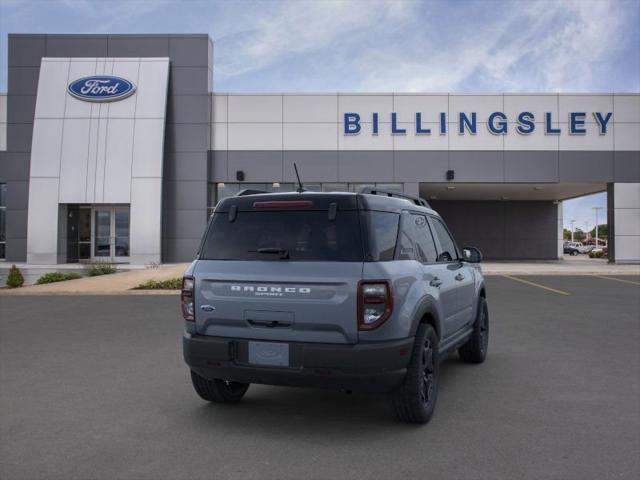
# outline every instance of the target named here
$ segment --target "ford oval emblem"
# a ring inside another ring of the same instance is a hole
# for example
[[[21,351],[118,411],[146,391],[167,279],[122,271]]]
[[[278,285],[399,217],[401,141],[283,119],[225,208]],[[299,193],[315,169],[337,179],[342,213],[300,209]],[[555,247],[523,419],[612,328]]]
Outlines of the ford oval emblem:
[[[95,102],[106,102],[120,100],[133,94],[136,88],[134,84],[128,80],[120,77],[104,75],[85,77],[76,80],[69,84],[67,89],[70,95],[81,100]]]

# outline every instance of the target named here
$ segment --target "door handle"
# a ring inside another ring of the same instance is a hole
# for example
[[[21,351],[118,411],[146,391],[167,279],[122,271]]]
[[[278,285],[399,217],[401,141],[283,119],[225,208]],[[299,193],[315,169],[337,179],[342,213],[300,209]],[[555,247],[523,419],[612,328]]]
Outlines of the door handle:
[[[460,273],[458,273],[454,278],[456,279],[454,280],[461,281],[465,279],[465,276]]]
[[[434,277],[430,282],[430,286],[437,287],[439,287],[442,283],[442,282],[438,277]]]

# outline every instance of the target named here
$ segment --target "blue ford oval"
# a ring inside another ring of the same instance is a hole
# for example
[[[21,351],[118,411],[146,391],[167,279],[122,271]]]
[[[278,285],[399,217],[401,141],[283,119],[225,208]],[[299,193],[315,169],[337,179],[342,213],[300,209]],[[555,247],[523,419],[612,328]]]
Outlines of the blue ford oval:
[[[101,102],[116,101],[127,97],[134,93],[136,87],[132,82],[120,77],[104,75],[79,78],[68,85],[68,92],[73,96],[83,101]]]

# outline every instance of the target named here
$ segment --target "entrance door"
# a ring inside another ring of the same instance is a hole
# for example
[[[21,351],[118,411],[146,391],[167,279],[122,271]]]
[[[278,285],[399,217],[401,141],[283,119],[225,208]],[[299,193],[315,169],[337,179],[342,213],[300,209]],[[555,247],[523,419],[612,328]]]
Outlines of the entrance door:
[[[130,222],[129,207],[94,207],[93,220],[93,239],[92,256],[94,260],[117,263],[125,263],[129,261],[129,238]]]

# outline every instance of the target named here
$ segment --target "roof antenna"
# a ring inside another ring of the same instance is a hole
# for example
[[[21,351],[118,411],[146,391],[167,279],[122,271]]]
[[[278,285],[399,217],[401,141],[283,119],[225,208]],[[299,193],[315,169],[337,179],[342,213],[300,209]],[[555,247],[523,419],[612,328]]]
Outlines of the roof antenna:
[[[298,188],[296,191],[299,193],[303,193],[305,190],[301,181],[300,178],[297,167],[296,163],[294,162],[293,164],[298,182]]]

